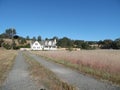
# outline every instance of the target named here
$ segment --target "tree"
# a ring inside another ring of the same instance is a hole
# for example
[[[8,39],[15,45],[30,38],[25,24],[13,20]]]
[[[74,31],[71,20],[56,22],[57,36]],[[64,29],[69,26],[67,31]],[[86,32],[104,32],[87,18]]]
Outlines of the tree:
[[[84,43],[84,41],[82,40],[75,40],[74,43],[74,47],[77,48],[82,48],[82,43]]]
[[[70,39],[66,37],[62,37],[64,38],[58,40],[57,45],[57,46],[65,48],[72,48],[73,46],[73,41]]]
[[[113,48],[116,49],[120,49],[120,38],[116,39],[113,43]]]
[[[26,43],[26,39],[24,38],[21,39],[21,44],[22,44]]]
[[[23,44],[26,43],[26,39],[24,38],[19,38],[18,41],[19,44]]]
[[[8,37],[8,38],[12,38],[16,33],[16,30],[13,28],[9,28],[8,30],[7,28],[5,32]]]
[[[11,49],[11,45],[10,45],[7,43],[3,43],[3,47],[6,49]]]
[[[1,48],[4,41],[3,39],[0,39],[0,46]]]
[[[14,35],[13,38],[14,39],[18,39],[20,37],[18,35]]]
[[[43,40],[41,38],[41,36],[38,36],[37,40],[39,41]]]
[[[30,48],[30,44],[26,44],[25,47],[26,48]]]
[[[14,40],[13,41],[12,45],[13,49],[16,49],[16,44]]]
[[[36,41],[36,37],[32,37],[34,38],[31,40]]]
[[[89,45],[93,45],[97,43],[97,41],[87,41]]]
[[[30,40],[29,35],[28,37],[27,35],[26,40]]]
[[[55,36],[51,39],[55,40],[55,38],[57,42],[59,40],[57,36]]]
[[[103,41],[101,40],[97,42],[99,48],[101,48],[103,45]]]
[[[105,49],[111,49],[112,47],[113,41],[109,39],[107,39],[103,41],[103,45],[102,48]]]
[[[49,38],[45,38],[46,42],[48,39]]]
[[[81,45],[81,49],[91,49],[91,48],[88,43],[89,42],[83,42]]]
[[[1,35],[0,33],[0,38],[9,38],[7,34],[6,33],[2,33]]]

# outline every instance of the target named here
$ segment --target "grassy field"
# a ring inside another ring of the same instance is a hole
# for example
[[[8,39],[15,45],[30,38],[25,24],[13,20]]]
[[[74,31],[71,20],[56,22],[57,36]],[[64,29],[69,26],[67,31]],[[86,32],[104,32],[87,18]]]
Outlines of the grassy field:
[[[38,84],[38,85],[43,87],[43,89],[39,89],[42,90],[44,90],[45,87],[45,90],[47,89],[50,90],[76,90],[75,87],[72,86],[67,84],[68,83],[64,82],[57,78],[57,76],[52,72],[43,66],[38,62],[28,55],[26,54],[24,54],[24,56],[26,60],[26,61],[29,65],[29,69],[31,78],[35,80]]]
[[[32,53],[36,54],[48,59],[49,60],[56,61],[54,62],[60,63],[65,65],[76,69],[86,74],[88,74],[100,79],[107,80],[111,81],[112,82],[120,85],[120,50],[83,50],[79,51],[70,51],[72,52],[68,51],[32,51]]]
[[[15,57],[17,54],[17,52],[16,51],[8,50],[1,50],[0,48],[0,86],[1,86],[5,79],[7,75],[7,74],[11,68],[14,62],[15,58]]]

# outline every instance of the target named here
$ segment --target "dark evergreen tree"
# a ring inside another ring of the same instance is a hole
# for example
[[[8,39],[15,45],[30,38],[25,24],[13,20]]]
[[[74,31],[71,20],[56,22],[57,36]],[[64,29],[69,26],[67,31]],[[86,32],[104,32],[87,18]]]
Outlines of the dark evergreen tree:
[[[27,35],[26,40],[30,40],[29,35],[28,37]]]
[[[32,41],[36,41],[36,37],[33,37]]]
[[[40,41],[42,40],[41,36],[38,36],[37,40]]]
[[[16,34],[16,30],[13,28],[9,28],[8,30],[7,28],[5,32],[8,37],[11,38]]]

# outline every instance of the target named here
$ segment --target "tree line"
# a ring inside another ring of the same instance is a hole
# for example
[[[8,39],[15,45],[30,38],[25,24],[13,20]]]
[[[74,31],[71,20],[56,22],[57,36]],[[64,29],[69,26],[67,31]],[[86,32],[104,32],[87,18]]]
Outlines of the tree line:
[[[70,38],[64,37],[60,39],[59,38],[57,45],[60,47],[69,48],[73,48],[88,49],[120,49],[120,38],[118,38],[114,40],[108,39],[97,41],[91,41],[77,40],[71,40]]]
[[[114,40],[108,39],[106,39],[102,41],[103,40],[98,41],[97,43],[101,49],[120,49],[120,38],[118,38]]]
[[[66,48],[70,49],[74,48],[87,49],[120,49],[120,38],[118,38],[114,40],[108,39],[97,41],[91,41],[77,40],[73,40],[67,37],[59,38],[57,36],[53,36],[55,37],[48,39],[50,38],[46,38],[45,40],[49,40],[53,39],[52,40],[56,39],[58,48]],[[10,29],[6,29],[4,33],[0,34],[0,47],[3,47],[7,49],[11,49],[13,46],[13,49],[18,49],[22,47],[30,48],[30,43],[26,42],[29,41],[33,41],[33,42],[37,40],[38,41],[42,41],[42,37],[40,35],[36,37],[35,36],[32,38],[28,37],[30,36],[24,37],[26,38],[16,35],[17,31],[16,33],[16,29],[12,28],[8,28]],[[3,40],[6,39],[12,39],[12,43],[10,44],[11,43],[7,43]],[[19,45],[16,44],[15,40],[17,40],[17,41]]]

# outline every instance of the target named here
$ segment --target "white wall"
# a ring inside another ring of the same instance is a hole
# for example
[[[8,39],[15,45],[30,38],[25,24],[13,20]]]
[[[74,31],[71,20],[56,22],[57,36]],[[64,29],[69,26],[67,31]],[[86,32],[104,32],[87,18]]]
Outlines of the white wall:
[[[34,50],[42,50],[42,45],[37,41],[36,40],[32,46],[31,44],[31,49]]]

